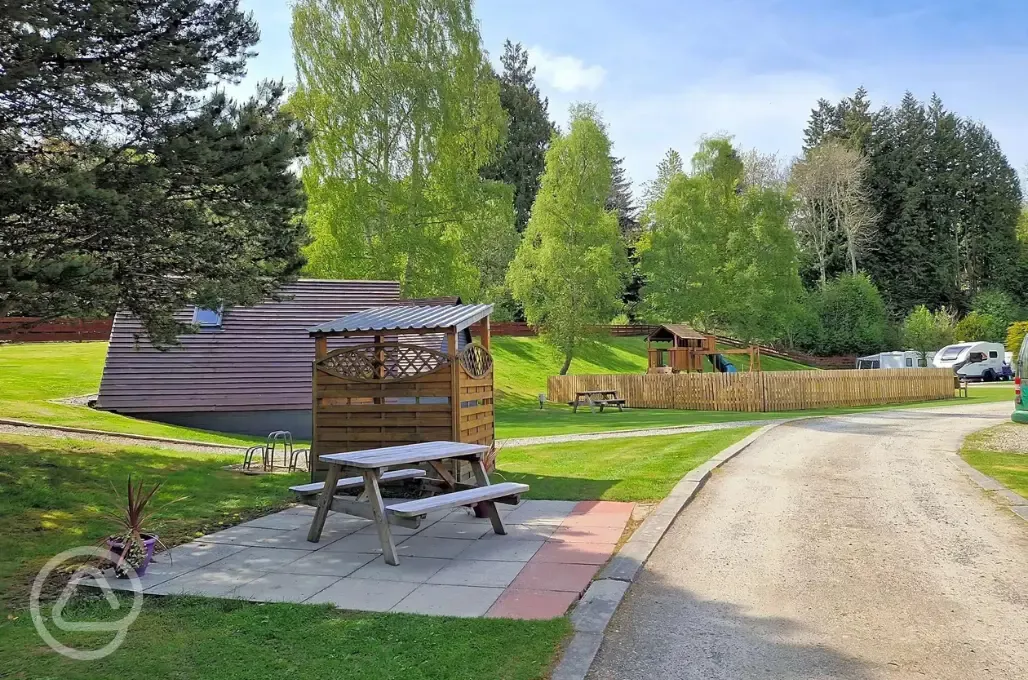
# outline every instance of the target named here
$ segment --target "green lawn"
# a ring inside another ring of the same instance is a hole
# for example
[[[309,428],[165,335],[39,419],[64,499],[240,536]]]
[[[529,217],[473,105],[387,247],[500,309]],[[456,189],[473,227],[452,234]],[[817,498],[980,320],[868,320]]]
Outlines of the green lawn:
[[[123,645],[108,658],[89,662],[71,660],[51,652],[42,644],[27,614],[13,621],[0,621],[0,676],[14,680],[147,680],[151,679],[270,680],[321,678],[344,678],[348,680],[534,680],[544,677],[570,627],[566,617],[545,621],[516,621],[500,619],[463,619],[393,614],[345,612],[310,605],[264,604],[178,597],[147,597],[140,616],[129,630]],[[64,615],[71,620],[102,620],[111,610],[104,599],[77,602]],[[63,633],[61,641],[87,649],[101,647],[110,637],[95,633]]]
[[[52,403],[48,400],[97,392],[107,343],[91,342],[87,343],[48,343],[0,345],[0,416],[41,423],[240,445],[254,443],[258,438],[223,434],[146,421],[78,406]],[[493,341],[496,392],[496,437],[501,438],[520,437],[753,420],[805,415],[829,415],[881,407],[777,413],[750,413],[715,411],[638,410],[598,414],[572,413],[568,406],[549,404],[539,411],[537,394],[545,392],[546,378],[559,370],[560,358],[537,338],[496,337]],[[642,373],[646,367],[645,342],[642,338],[610,338],[584,348],[572,363],[572,374],[603,373]],[[1008,382],[1001,385],[972,385],[970,402],[1013,400],[1012,385]],[[793,370],[805,368],[795,363],[765,357],[763,367],[768,370]],[[939,402],[903,406],[935,405]]]
[[[726,430],[665,436],[614,439],[539,445],[502,449],[498,458],[498,475],[506,480],[530,484],[532,490],[525,496],[532,498],[574,500],[655,501],[663,499],[685,474],[722,450],[753,432],[757,428],[734,428]]]
[[[0,417],[39,423],[144,435],[196,440],[214,443],[241,445],[253,443],[256,439],[158,423],[72,405],[55,403],[48,400],[97,393],[107,350],[107,342],[83,342],[79,343],[33,343],[0,345]]]
[[[1008,451],[1004,448],[1014,448],[1008,444],[1004,446],[1002,436],[1008,432],[1028,433],[1028,425],[1009,423],[984,430],[967,438],[961,450],[961,455],[965,461],[983,473],[997,480],[1009,488],[1028,499],[1028,447],[1022,446],[1020,451]],[[1023,437],[1023,441],[1028,445],[1028,437]]]
[[[70,660],[51,652],[38,637],[25,607],[28,588],[37,570],[49,557],[71,546],[94,545],[114,528],[102,513],[112,508],[111,484],[122,485],[129,472],[149,480],[166,480],[157,504],[186,494],[188,499],[168,505],[151,526],[170,544],[276,509],[289,501],[287,486],[305,476],[246,476],[221,470],[225,457],[67,440],[0,435],[0,641],[0,677],[16,679],[107,680],[111,678],[205,678],[211,680],[277,680],[284,677],[338,677],[391,680],[498,679],[529,680],[543,677],[570,628],[566,618],[544,621],[461,619],[344,612],[320,606],[252,603],[176,597],[147,597],[141,615],[130,630],[124,645],[107,659],[90,662]],[[105,599],[85,595],[64,614],[70,620],[97,620],[111,611]],[[111,639],[101,634],[55,632],[64,643],[97,649]]]
[[[287,486],[308,480],[307,474],[251,476],[225,471],[221,466],[238,462],[238,458],[179,452],[165,449],[117,446],[102,443],[29,436],[0,435],[0,593],[17,593],[27,574],[34,574],[49,557],[70,546],[94,544],[115,528],[104,512],[115,510],[115,489],[124,498],[127,475],[152,481],[165,480],[155,508],[170,499],[187,498],[167,505],[152,526],[169,545],[182,542],[223,525],[235,524],[287,505],[293,500]]]

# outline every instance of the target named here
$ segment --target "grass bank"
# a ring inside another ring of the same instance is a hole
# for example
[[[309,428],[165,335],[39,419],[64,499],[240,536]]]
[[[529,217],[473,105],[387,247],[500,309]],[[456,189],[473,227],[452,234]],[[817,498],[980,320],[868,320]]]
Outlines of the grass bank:
[[[62,343],[33,343],[0,345],[0,417],[45,424],[101,430],[113,432],[192,440],[231,445],[247,445],[256,439],[158,423],[91,409],[87,407],[58,403],[53,400],[96,393],[99,388],[108,342]]]
[[[549,444],[503,449],[498,458],[498,475],[506,480],[529,484],[531,489],[525,497],[564,500],[657,501],[664,498],[684,475],[722,450],[752,433],[757,428],[733,428],[724,430],[676,435]]]
[[[1008,423],[983,430],[968,437],[963,444],[960,454],[964,460],[981,472],[997,480],[1020,495],[1028,498],[1028,425],[1012,423]]]

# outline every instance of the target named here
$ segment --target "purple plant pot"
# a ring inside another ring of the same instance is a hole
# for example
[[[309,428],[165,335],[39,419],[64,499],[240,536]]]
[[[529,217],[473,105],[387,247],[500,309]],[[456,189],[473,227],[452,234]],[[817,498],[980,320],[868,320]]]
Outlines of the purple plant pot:
[[[158,540],[158,536],[150,534],[141,534],[145,548],[145,554],[142,563],[135,570],[137,576],[143,576],[152,559],[155,546]],[[108,538],[106,542],[112,553],[112,562],[116,562],[126,549],[126,545],[119,540]]]

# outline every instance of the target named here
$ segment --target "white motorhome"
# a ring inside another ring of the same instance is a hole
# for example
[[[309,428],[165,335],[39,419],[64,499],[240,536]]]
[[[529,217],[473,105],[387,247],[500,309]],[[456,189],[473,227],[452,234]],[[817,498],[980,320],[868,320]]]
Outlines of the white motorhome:
[[[902,351],[881,352],[877,354],[857,358],[856,369],[875,369],[904,368],[922,367],[926,366],[921,358],[920,353],[912,350]],[[934,353],[928,352],[927,357],[928,366],[932,365]]]
[[[986,381],[998,380],[1004,377],[1005,349],[1002,343],[980,342],[965,342],[947,346],[937,352],[933,361],[933,366],[941,368],[951,368],[958,376]]]

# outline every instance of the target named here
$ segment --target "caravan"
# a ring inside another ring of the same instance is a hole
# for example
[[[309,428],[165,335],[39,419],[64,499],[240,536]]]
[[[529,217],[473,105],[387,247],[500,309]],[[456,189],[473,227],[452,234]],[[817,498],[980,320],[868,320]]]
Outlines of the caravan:
[[[882,352],[874,355],[859,357],[856,361],[856,369],[878,369],[922,367],[926,365],[919,352],[909,350],[903,351]],[[927,352],[927,365],[932,366],[934,353]]]
[[[933,366],[941,368],[950,368],[961,377],[986,381],[1006,379],[1009,374],[1008,367],[1005,361],[1005,348],[1001,343],[981,342],[965,342],[947,346],[938,351],[933,360]]]

